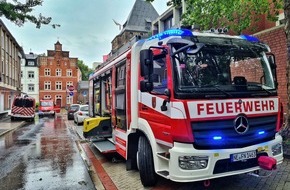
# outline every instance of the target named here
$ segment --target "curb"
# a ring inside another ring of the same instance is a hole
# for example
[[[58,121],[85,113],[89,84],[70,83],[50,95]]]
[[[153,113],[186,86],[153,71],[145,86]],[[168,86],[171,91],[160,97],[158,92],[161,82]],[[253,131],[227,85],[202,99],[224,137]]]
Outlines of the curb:
[[[4,132],[0,133],[0,137],[4,135],[5,135],[5,134],[18,129],[25,125],[27,123],[25,121],[21,121],[21,123],[17,126],[13,128],[5,130]]]

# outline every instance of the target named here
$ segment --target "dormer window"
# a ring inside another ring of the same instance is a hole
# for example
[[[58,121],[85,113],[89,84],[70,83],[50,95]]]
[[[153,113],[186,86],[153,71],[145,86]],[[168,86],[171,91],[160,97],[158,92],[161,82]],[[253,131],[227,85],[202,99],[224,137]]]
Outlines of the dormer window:
[[[151,27],[152,23],[150,19],[145,19],[145,29],[147,30],[151,30]]]
[[[28,61],[27,65],[30,66],[34,66],[34,61]]]

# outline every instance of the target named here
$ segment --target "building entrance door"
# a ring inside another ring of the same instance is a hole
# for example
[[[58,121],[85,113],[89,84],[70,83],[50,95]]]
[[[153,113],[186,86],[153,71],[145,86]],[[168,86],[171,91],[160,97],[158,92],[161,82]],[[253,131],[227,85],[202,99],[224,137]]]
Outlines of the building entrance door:
[[[61,99],[56,99],[56,106],[61,107],[61,101],[62,103]]]

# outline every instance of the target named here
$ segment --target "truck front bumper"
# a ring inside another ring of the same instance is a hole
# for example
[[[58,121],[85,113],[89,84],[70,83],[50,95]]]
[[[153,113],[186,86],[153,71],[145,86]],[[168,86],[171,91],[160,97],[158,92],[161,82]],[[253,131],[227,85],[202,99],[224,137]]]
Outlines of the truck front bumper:
[[[250,172],[261,169],[257,161],[259,156],[267,156],[275,158],[277,161],[277,165],[283,163],[282,137],[277,134],[274,140],[250,146],[244,148],[230,149],[204,150],[198,150],[194,148],[192,144],[177,143],[177,142],[174,143],[174,147],[170,150],[169,173],[168,178],[174,181],[181,182],[189,182],[198,181],[221,177],[228,176]],[[249,158],[245,157],[246,153],[250,153],[255,152],[256,158],[250,155]],[[277,147],[281,150],[276,151]],[[194,165],[197,165],[196,169]],[[238,161],[237,159],[242,159]]]

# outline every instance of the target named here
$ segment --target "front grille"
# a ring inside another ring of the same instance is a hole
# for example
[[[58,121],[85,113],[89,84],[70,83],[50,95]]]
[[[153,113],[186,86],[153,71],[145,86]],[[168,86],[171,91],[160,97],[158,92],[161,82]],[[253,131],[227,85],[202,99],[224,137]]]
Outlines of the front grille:
[[[225,159],[217,161],[214,168],[213,174],[217,174],[222,173],[234,171],[247,169],[250,168],[258,166],[258,157],[261,156],[268,156],[267,153],[262,153],[257,155],[257,158],[245,160],[243,161],[233,162],[232,163],[230,159]]]
[[[248,118],[249,127],[248,131],[244,134],[239,134],[235,131],[234,126],[234,119],[216,121],[212,121],[192,122],[191,124],[193,132],[194,140],[194,144],[195,148],[200,149],[215,149],[236,148],[240,148],[252,145],[263,142],[269,141],[275,138],[276,129],[276,125],[277,115],[273,116],[260,117],[252,118]],[[214,140],[214,137],[218,137],[220,138],[218,140]],[[264,132],[260,135],[259,132]]]

